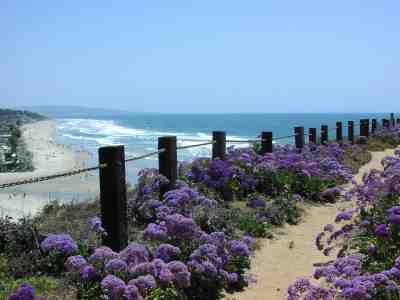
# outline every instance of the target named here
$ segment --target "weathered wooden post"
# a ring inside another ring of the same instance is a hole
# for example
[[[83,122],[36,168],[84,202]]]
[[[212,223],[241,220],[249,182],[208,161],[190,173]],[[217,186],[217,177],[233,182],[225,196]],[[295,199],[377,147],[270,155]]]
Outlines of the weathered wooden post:
[[[214,131],[213,134],[212,156],[212,159],[220,159],[224,160],[226,156],[226,132],[222,131]],[[232,189],[228,186],[224,186],[221,191],[222,197],[224,201],[232,201],[234,196],[233,193]]]
[[[309,143],[316,144],[317,144],[317,129],[315,128],[309,128]]]
[[[354,144],[354,122],[352,121],[348,121],[348,139],[351,144]]]
[[[226,153],[226,132],[222,131],[213,131],[213,136],[212,155],[212,159],[216,159],[217,158],[221,159],[225,159]]]
[[[273,151],[273,133],[271,132],[262,132],[261,137],[261,153],[262,155],[266,153],[272,153]]]
[[[368,138],[369,136],[369,119],[361,119],[360,122],[360,136]]]
[[[343,138],[342,127],[342,122],[336,122],[336,140],[338,143],[342,142]]]
[[[371,133],[374,134],[376,133],[377,127],[377,121],[376,119],[372,119],[371,128]]]
[[[160,174],[165,176],[170,182],[166,185],[160,187],[160,197],[162,197],[164,193],[172,189],[174,189],[177,177],[177,140],[176,136],[164,136],[158,138],[158,149],[160,150],[164,149],[164,151],[161,151],[158,156],[159,164],[159,170]]]
[[[321,132],[320,135],[321,133],[320,141],[321,139],[321,144],[326,144],[328,141],[328,126],[326,125],[322,125],[321,128]]]
[[[100,195],[101,217],[102,225],[107,233],[108,234],[103,236],[103,244],[108,247],[117,252],[126,247],[128,242],[127,219],[127,208],[125,162],[124,146],[108,146],[99,148],[99,161],[100,165],[105,164],[105,167],[100,168],[99,172],[100,186]]]
[[[304,140],[305,142],[304,133],[304,127],[301,127],[299,126],[294,128],[295,138],[295,144],[296,148],[301,150],[304,146]]]

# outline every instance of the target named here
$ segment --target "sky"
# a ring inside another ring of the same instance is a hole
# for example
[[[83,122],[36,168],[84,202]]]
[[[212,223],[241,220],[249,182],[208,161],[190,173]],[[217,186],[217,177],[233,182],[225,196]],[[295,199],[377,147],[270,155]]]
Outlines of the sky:
[[[204,112],[208,113],[239,112],[363,112],[400,111],[400,1],[352,0],[316,1],[218,0],[179,1],[171,0],[136,1],[70,0],[0,0],[0,106],[5,107],[40,105],[77,105],[143,112]]]

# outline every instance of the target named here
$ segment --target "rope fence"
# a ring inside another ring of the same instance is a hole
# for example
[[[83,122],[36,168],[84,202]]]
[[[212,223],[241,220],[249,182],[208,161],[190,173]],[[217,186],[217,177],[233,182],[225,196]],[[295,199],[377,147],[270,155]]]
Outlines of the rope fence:
[[[105,164],[100,164],[100,165],[92,167],[79,169],[61,173],[54,174],[52,175],[42,176],[26,179],[21,180],[9,183],[1,184],[0,185],[0,189],[9,187],[13,187],[21,185],[29,184],[46,181],[63,177],[67,177],[77,175],[79,174],[88,172],[98,170],[102,168],[106,168],[108,166]]]
[[[220,149],[219,153],[213,149],[213,157],[223,157],[226,143],[247,143],[245,144],[260,143],[263,145],[276,141],[293,138],[296,138],[296,147],[301,148],[304,146],[304,138],[299,138],[299,135],[316,139],[316,136],[312,136],[312,134],[295,132],[294,134],[266,139],[262,138],[258,139],[248,139],[244,140],[226,139],[224,134],[223,136],[223,140],[191,139],[180,139],[179,142],[201,142],[196,144],[184,146],[175,146],[176,150],[181,150],[211,145],[217,149]],[[87,172],[95,171],[107,167],[107,164],[103,163],[96,166],[74,170],[66,172],[20,180],[13,182],[0,184],[0,189],[46,181],[59,178],[72,176]],[[334,126],[331,127],[326,131],[331,132],[340,130],[340,139],[342,139],[341,132],[341,128],[348,128],[352,130],[357,126],[360,126],[360,132],[366,129],[369,133],[369,129],[362,128],[364,121],[368,121],[364,125],[369,125],[369,119],[364,119],[359,122],[354,124],[350,127],[348,123],[346,125],[339,122]],[[167,151],[166,147],[159,150],[126,159],[123,161],[128,162],[135,161],[162,154]],[[321,131],[321,141],[322,143],[327,141],[328,137],[326,132],[324,137],[324,128]],[[267,153],[268,152],[272,151],[272,144],[268,147],[264,147]],[[373,118],[372,126],[377,126],[377,121]],[[382,126],[385,127],[385,121],[390,121],[386,119],[382,119]],[[302,128],[301,132],[305,132],[303,127],[296,127],[296,129]],[[354,136],[349,136],[348,139],[354,139]],[[391,116],[392,124],[394,124],[393,120],[393,116]],[[223,142],[223,148],[221,146]]]
[[[214,144],[214,141],[208,141],[210,142],[201,143],[192,145],[182,146],[177,147],[177,150],[181,150],[186,149],[199,147],[204,146],[210,145]]]
[[[322,125],[319,137],[317,137],[317,128],[309,128],[309,134],[304,132],[304,127],[298,126],[294,128],[294,134],[274,138],[272,132],[262,132],[259,139],[250,139],[244,140],[226,139],[226,131],[214,131],[211,140],[193,140],[196,144],[184,146],[177,146],[177,142],[189,140],[177,140],[176,136],[164,136],[158,138],[158,150],[138,156],[125,159],[125,150],[123,145],[113,146],[107,146],[99,148],[99,165],[88,168],[84,168],[51,175],[32,178],[0,184],[0,189],[45,181],[58,178],[71,176],[92,171],[99,170],[99,195],[102,223],[108,235],[103,238],[103,244],[109,247],[115,251],[119,251],[127,246],[128,239],[127,220],[127,189],[125,163],[142,159],[153,156],[158,155],[158,173],[168,178],[168,183],[160,188],[160,198],[166,192],[174,188],[178,178],[178,169],[177,150],[193,148],[212,145],[211,159],[226,159],[227,143],[260,143],[259,155],[262,155],[273,152],[273,141],[294,138],[294,147],[301,152],[305,145],[305,136],[309,137],[307,142],[315,144],[319,143],[326,144],[329,140],[328,132],[336,130],[336,142],[343,142],[342,127],[341,121],[330,129],[327,125]],[[371,126],[369,119],[363,119],[357,124],[349,122],[347,139],[350,143],[354,143],[354,126],[360,126],[360,135],[367,138],[376,131],[377,120],[373,118]],[[387,128],[395,124],[393,113],[389,119],[382,119],[382,127]],[[229,195],[225,195],[224,200],[228,201],[232,200]],[[400,119],[396,119],[397,124],[400,124]]]
[[[134,157],[126,159],[125,158],[125,162],[129,162],[139,160],[146,158],[162,153],[166,151],[166,149],[162,148],[162,149],[139,156]]]

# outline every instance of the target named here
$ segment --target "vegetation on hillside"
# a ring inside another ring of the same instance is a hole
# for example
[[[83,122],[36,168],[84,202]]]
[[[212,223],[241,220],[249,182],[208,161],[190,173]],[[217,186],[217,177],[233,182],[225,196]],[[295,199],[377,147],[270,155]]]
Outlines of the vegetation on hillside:
[[[75,204],[50,203],[38,216],[17,221],[3,219],[0,223],[1,282],[0,289],[0,299],[13,292],[18,293],[17,286],[23,281],[35,287],[37,294],[44,295],[49,299],[139,299],[154,300],[158,299],[185,300],[221,299],[226,292],[240,291],[252,281],[249,260],[257,246],[257,238],[272,238],[275,227],[300,222],[305,203],[328,203],[351,196],[342,192],[340,185],[351,180],[354,172],[371,158],[368,152],[370,144],[381,147],[400,145],[400,133],[393,130],[373,137],[369,143],[361,145],[335,144],[308,146],[301,152],[289,146],[277,146],[273,154],[259,155],[253,148],[229,149],[226,161],[203,158],[179,165],[179,179],[174,190],[169,191],[160,199],[160,189],[168,180],[153,169],[145,169],[140,172],[138,185],[128,193],[129,246],[118,253],[100,245],[102,235],[106,234],[97,216],[100,210],[98,201]],[[18,288],[29,289],[29,285]]]

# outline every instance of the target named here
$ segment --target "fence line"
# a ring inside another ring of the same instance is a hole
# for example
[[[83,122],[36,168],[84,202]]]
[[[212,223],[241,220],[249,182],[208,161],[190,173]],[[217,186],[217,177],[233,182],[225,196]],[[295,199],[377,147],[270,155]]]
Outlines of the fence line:
[[[162,149],[139,156],[126,159],[125,158],[125,162],[129,162],[139,160],[156,155],[161,153],[165,151],[165,150],[163,147]]]
[[[183,146],[181,146],[177,147],[177,150],[181,150],[186,149],[199,147],[203,146],[210,145],[214,144],[214,141],[209,141],[211,142],[207,142],[198,144]]]
[[[151,156],[158,155],[158,169],[160,174],[165,176],[169,181],[168,186],[162,188],[160,197],[167,191],[173,188],[177,179],[177,150],[181,150],[209,145],[212,145],[212,159],[226,159],[226,143],[261,143],[260,155],[273,152],[273,141],[295,138],[295,146],[300,152],[305,144],[305,136],[309,137],[308,142],[317,144],[319,139],[322,145],[329,141],[329,132],[336,130],[336,142],[343,142],[342,128],[348,128],[347,138],[350,143],[354,143],[354,126],[360,126],[360,136],[369,137],[370,133],[374,133],[377,128],[378,120],[362,119],[358,124],[348,120],[347,124],[339,122],[329,129],[328,125],[321,125],[320,138],[317,137],[317,128],[309,128],[309,133],[304,133],[304,127],[298,126],[294,127],[294,134],[280,137],[273,137],[273,133],[264,131],[259,139],[237,140],[226,140],[226,131],[213,131],[212,140],[191,140],[202,143],[184,146],[177,146],[177,136],[158,137],[158,150],[138,156],[125,159],[124,145],[99,147],[99,165],[88,168],[73,170],[68,172],[32,178],[4,184],[0,184],[0,189],[10,187],[50,180],[57,178],[70,176],[92,171],[99,170],[101,216],[104,228],[109,234],[103,239],[103,244],[110,247],[117,252],[125,247],[128,239],[127,230],[127,206],[125,166],[127,162],[140,160]],[[382,119],[382,128],[388,128],[400,123],[400,119],[395,120],[393,114],[389,119]],[[224,200],[229,201],[233,195],[225,194]],[[191,141],[183,139],[178,141]]]
[[[100,165],[92,167],[79,169],[61,173],[54,174],[52,175],[42,176],[26,179],[21,180],[9,183],[1,184],[0,185],[0,189],[4,188],[11,187],[28,184],[36,183],[63,177],[67,177],[77,175],[79,174],[97,170],[104,168],[108,167],[107,166],[106,164],[100,164]]]

